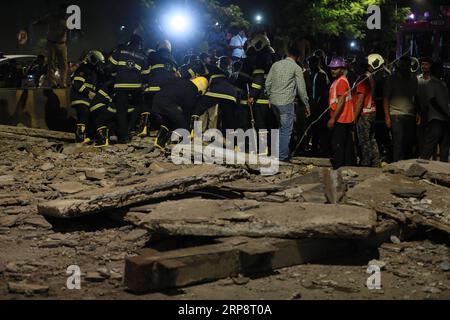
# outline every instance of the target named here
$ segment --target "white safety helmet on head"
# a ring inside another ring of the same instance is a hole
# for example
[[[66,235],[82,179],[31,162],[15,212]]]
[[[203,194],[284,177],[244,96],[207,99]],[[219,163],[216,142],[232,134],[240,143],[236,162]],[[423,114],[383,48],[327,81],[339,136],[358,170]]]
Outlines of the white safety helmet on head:
[[[379,69],[380,68],[384,65],[385,61],[383,57],[381,55],[374,53],[375,54],[370,54],[368,57],[368,65],[375,70]]]
[[[415,57],[411,57],[411,72],[414,73],[418,72],[420,70],[421,66],[421,64],[419,60]]]
[[[253,48],[256,52],[259,52],[268,47],[270,51],[270,52],[274,53],[275,52],[273,48],[271,47],[271,43],[269,39],[266,35],[262,34],[259,34],[255,36],[249,41],[248,48],[249,49]]]

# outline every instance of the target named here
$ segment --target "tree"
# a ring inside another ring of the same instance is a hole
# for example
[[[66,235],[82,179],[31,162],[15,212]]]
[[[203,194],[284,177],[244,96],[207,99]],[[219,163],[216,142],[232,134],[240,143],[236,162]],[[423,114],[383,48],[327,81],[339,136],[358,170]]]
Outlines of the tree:
[[[204,12],[203,16],[205,16],[208,24],[214,24],[217,22],[227,27],[242,27],[246,28],[250,27],[250,23],[245,19],[241,10],[239,6],[231,4],[232,5],[225,6],[221,4],[216,0],[189,0],[189,6],[192,7],[198,6]],[[160,4],[164,5],[167,1],[149,0],[140,0],[141,5],[148,9],[157,9]]]
[[[141,5],[148,9],[151,8],[153,8],[155,4],[153,0],[140,0]]]
[[[197,0],[203,7],[206,12],[207,12],[210,23],[216,21],[223,25],[228,27],[249,28],[250,24],[243,16],[243,14],[239,6],[235,5],[223,6],[218,1],[214,0]]]
[[[364,39],[369,31],[366,26],[367,14],[367,8],[371,5],[379,5],[383,8],[389,8],[389,10],[382,10],[382,28],[388,32],[388,36],[393,39],[395,24],[403,21],[406,16],[407,9],[403,8],[395,11],[395,0],[288,0],[281,0],[281,11],[284,23],[284,31],[292,35],[301,36],[314,36],[318,35],[331,36],[344,36],[357,39]]]

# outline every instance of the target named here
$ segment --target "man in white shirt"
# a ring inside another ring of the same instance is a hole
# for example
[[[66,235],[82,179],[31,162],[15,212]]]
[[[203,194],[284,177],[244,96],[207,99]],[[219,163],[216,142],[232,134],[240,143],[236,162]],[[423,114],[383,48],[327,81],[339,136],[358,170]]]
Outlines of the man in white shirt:
[[[240,30],[236,35],[231,38],[230,43],[230,47],[232,50],[232,58],[234,61],[246,58],[244,47],[245,44],[248,39],[247,38],[244,30]]]

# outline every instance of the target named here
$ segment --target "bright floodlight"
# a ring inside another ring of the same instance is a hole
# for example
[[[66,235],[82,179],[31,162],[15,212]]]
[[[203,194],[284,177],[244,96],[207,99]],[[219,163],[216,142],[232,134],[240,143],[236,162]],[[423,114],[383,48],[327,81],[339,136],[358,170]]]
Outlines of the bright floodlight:
[[[188,22],[187,18],[183,15],[179,14],[175,15],[170,19],[170,27],[172,31],[176,32],[180,32],[185,31],[188,26]]]
[[[357,47],[356,46],[356,42],[354,41],[353,41],[350,43],[350,47],[353,48]]]
[[[256,18],[255,18],[258,23],[260,23],[262,20],[262,16],[261,15],[257,15]]]

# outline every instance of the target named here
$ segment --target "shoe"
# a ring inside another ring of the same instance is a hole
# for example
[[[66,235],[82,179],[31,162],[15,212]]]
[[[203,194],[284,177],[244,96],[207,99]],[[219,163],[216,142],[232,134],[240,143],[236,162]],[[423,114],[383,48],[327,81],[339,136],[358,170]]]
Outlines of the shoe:
[[[146,112],[147,113],[142,113],[141,116],[139,126],[137,132],[137,136],[142,138],[147,137],[148,137],[149,133],[149,121],[150,113]]]
[[[94,145],[94,147],[99,148],[108,147],[109,145],[109,129],[106,127],[102,127],[97,129],[97,139]]]
[[[78,143],[88,144],[91,140],[87,137],[86,132],[86,126],[83,124],[77,124],[77,128],[75,134],[75,142]]]
[[[155,147],[163,151],[165,150],[169,141],[171,136],[170,132],[168,128],[164,126],[161,126],[157,137],[155,141]]]

